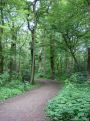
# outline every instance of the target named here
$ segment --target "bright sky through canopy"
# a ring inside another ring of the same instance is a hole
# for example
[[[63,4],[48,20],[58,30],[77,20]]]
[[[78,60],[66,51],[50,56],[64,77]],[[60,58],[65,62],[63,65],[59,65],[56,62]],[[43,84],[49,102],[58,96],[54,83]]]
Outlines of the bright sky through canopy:
[[[26,1],[34,2],[34,0],[28,0]]]

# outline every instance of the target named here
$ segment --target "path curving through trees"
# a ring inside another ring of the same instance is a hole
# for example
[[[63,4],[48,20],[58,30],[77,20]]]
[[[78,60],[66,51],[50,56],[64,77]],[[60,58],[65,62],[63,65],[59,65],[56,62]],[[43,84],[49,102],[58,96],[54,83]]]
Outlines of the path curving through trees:
[[[58,82],[54,81],[46,80],[42,81],[39,82],[43,85],[40,88],[36,89],[33,90],[25,93],[25,94],[9,99],[3,103],[1,104],[0,105],[0,121],[49,121],[45,116],[45,111],[44,113],[45,105],[46,107],[48,101],[54,96],[56,95],[59,90],[60,87],[59,86]]]

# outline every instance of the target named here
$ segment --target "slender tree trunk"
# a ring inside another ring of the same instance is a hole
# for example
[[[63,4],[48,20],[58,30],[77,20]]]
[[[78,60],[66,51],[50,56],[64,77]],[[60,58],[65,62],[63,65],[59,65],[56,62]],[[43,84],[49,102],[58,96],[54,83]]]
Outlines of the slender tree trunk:
[[[90,16],[90,0],[87,0],[88,4],[88,12]]]
[[[88,77],[90,80],[90,47],[88,47],[88,60],[87,65]],[[86,0],[88,1],[88,11],[90,17],[90,0]]]
[[[46,47],[44,47],[43,50],[43,60],[42,58],[43,70],[45,76],[46,74]],[[45,45],[46,41],[45,37],[46,31],[47,30],[44,30],[43,37],[43,42]]]
[[[43,63],[43,67],[44,73],[46,76],[46,48],[44,46],[44,54]]]
[[[1,37],[0,38],[0,74],[4,73],[3,72],[3,64],[4,66],[3,61],[4,61],[3,54],[2,46]]]
[[[2,42],[3,32],[3,28],[0,28],[0,74],[2,74],[3,73],[4,63],[3,50]],[[0,3],[0,11],[1,17],[0,15],[1,19],[1,24],[3,27],[4,23],[3,10],[3,1],[1,0]]]
[[[10,81],[12,78],[12,74],[15,73],[16,73],[16,43],[17,35],[15,30],[14,32],[14,26],[12,29],[12,37],[11,48],[10,53],[11,53],[10,57],[11,55],[10,62]]]
[[[28,7],[28,12],[32,11],[29,9],[32,7],[33,17],[32,22],[33,20],[34,26],[31,26],[30,23],[29,16],[30,18],[30,13],[27,14],[27,16],[28,28],[31,32],[32,39],[31,46],[31,58],[32,62],[31,67],[31,84],[34,84],[35,83],[34,79],[35,73],[35,36],[37,25],[37,13],[36,8],[37,6],[36,5],[38,0],[34,0],[32,3],[32,5],[31,7],[30,4],[29,5],[27,1]]]
[[[18,66],[18,77],[22,76],[21,75],[21,54],[20,56],[21,52],[21,47],[19,51],[19,55]]]
[[[9,56],[11,56],[10,61],[10,79],[12,79],[12,75],[15,71],[16,73],[16,45],[13,41],[11,44],[11,51],[10,49],[11,53],[10,51],[11,55]]]
[[[31,84],[34,84],[35,83],[34,79],[35,71],[35,30],[32,30],[31,33],[32,37],[31,50],[31,58],[32,62],[31,69]]]
[[[57,66],[56,70],[57,68],[57,73],[59,77],[60,78],[62,74],[62,60],[60,59],[58,59],[56,65],[57,63],[56,68]]]
[[[90,79],[90,48],[88,48],[88,60],[87,64],[88,76]]]
[[[54,41],[52,37],[50,39],[50,58],[51,70],[51,79],[53,79],[54,81],[55,77],[55,69],[54,56]]]
[[[39,66],[38,71],[43,71],[42,58],[42,48],[41,48],[39,53],[38,60]]]
[[[76,65],[79,66],[77,59],[75,55],[76,54],[71,51],[71,54],[74,60]]]
[[[73,52],[73,48],[70,47],[68,43],[67,38],[66,39],[65,35],[63,35],[64,41],[66,45],[70,51],[71,55],[73,58],[77,67],[78,71],[80,70],[79,65],[77,59],[75,55],[75,52]]]
[[[68,62],[69,62],[67,53],[65,53],[65,72],[68,76]]]

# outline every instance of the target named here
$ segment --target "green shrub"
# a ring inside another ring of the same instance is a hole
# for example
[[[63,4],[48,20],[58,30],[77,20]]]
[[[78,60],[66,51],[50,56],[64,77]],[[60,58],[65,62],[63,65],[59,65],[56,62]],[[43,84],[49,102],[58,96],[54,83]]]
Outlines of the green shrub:
[[[23,92],[21,90],[17,89],[11,89],[6,87],[2,87],[0,90],[0,100],[4,99],[2,100],[4,100],[10,97],[14,96],[18,94],[21,94]]]
[[[87,73],[88,72],[77,72],[73,74],[72,74],[69,79],[70,82],[78,83],[81,84],[87,81],[88,80],[87,76],[88,78]]]
[[[7,72],[2,73],[4,74],[0,74],[0,86],[1,86],[8,82],[9,77],[9,73]]]
[[[40,71],[36,74],[36,78],[41,78],[45,77],[45,74],[42,70],[42,72]]]
[[[38,86],[39,85],[31,85],[31,84],[27,82],[28,83],[22,83],[21,81],[17,80],[12,80],[12,81],[8,83],[4,86],[3,85],[0,89],[0,100],[4,100],[10,97],[12,97],[16,95],[22,94],[24,92],[32,89]]]
[[[47,110],[47,116],[49,117],[55,121],[86,121],[90,120],[90,91],[89,87],[83,85],[79,87],[78,87],[75,85],[69,84],[69,85],[65,87],[59,95],[49,102],[48,106],[46,112]]]

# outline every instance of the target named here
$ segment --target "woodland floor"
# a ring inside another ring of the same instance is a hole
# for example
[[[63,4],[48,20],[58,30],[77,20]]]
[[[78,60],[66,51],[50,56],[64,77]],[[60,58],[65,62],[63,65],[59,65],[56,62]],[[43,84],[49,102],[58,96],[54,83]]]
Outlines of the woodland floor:
[[[0,104],[0,121],[49,121],[45,116],[45,110],[44,112],[45,106],[46,106],[48,101],[54,96],[56,95],[59,90],[60,87],[59,86],[58,82],[54,81],[47,80],[43,80],[39,82],[43,85],[41,87],[25,93],[25,94],[20,95],[13,98],[7,100],[3,103]]]

